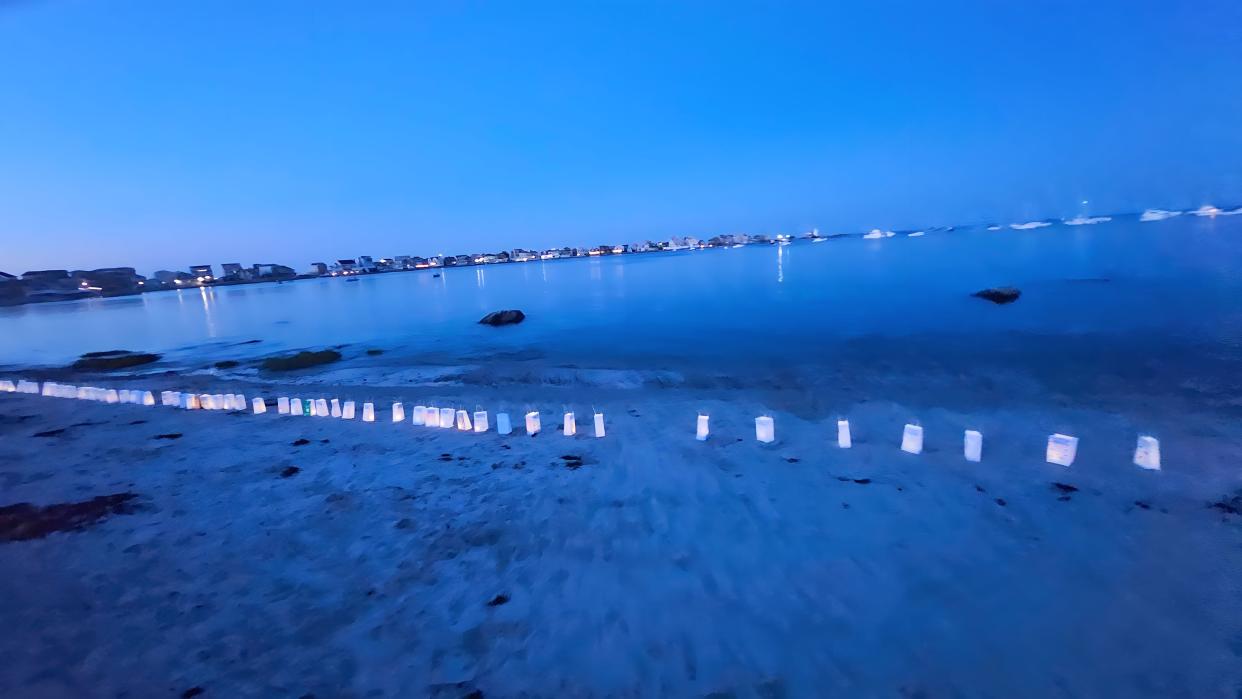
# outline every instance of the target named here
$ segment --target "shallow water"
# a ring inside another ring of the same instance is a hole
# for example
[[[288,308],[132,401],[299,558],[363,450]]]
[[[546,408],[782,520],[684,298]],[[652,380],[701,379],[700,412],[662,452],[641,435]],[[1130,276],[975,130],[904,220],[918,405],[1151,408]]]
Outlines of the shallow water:
[[[389,357],[433,358],[440,363],[505,355],[565,364],[629,367],[754,364],[813,365],[828,360],[847,338],[883,338],[895,348],[905,339],[948,338],[983,348],[1028,334],[1051,338],[1098,337],[1110,352],[1123,337],[1126,351],[1149,355],[1171,346],[1209,346],[1233,356],[1242,331],[1242,217],[1210,219],[1186,216],[1143,224],[1131,216],[1103,224],[992,231],[981,228],[877,240],[845,238],[815,243],[499,265],[376,275],[349,281],[340,278],[147,294],[143,296],[0,308],[0,363],[65,363],[85,351],[119,348],[176,353],[237,353],[242,356],[290,348],[350,345],[384,348]],[[501,308],[523,308],[529,319],[518,327],[491,328],[474,323],[483,314]],[[969,296],[980,288],[1015,285],[1024,291],[1020,301],[1001,307]],[[254,338],[264,343],[233,349],[228,346]]]

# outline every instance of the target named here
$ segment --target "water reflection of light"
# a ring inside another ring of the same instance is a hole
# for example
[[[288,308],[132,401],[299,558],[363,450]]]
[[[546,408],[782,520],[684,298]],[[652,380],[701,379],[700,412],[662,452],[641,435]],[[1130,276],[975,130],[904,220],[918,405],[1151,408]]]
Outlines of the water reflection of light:
[[[201,297],[203,304],[208,337],[217,337],[217,332],[214,319],[215,293],[207,287],[199,287]]]
[[[784,279],[783,274],[783,268],[784,246],[777,246],[778,254],[777,264],[778,280],[777,278],[778,283],[783,283]]]
[[[476,283],[478,288],[483,288],[485,285],[485,278],[484,273],[482,268],[476,268]]]

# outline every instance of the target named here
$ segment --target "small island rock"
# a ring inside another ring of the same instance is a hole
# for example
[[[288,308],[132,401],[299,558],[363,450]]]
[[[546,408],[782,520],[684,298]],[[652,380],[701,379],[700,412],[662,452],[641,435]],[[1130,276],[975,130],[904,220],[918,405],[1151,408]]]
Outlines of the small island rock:
[[[975,292],[972,296],[984,299],[997,304],[1006,304],[1014,302],[1020,297],[1021,293],[1019,289],[1012,287],[995,287]]]
[[[488,314],[478,321],[481,324],[496,326],[521,323],[526,317],[524,313],[520,310],[503,310],[494,312]]]

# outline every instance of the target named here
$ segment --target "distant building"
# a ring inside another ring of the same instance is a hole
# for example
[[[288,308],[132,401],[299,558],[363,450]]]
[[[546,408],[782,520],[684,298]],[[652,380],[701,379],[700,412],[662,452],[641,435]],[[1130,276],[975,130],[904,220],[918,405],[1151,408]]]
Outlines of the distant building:
[[[190,267],[190,275],[195,278],[195,281],[200,284],[207,283],[214,281],[212,269],[210,265],[196,265]]]
[[[19,278],[13,275],[0,271],[0,306],[5,306],[23,304],[26,300],[26,292],[24,286]]]
[[[441,256],[432,256],[427,259],[427,265],[430,267],[440,267],[444,266],[445,262],[444,258]]]
[[[377,271],[377,266],[371,256],[360,256],[358,259],[358,263],[357,267],[364,272],[372,272]]]
[[[415,267],[411,256],[407,255],[398,255],[393,258],[393,268],[400,270],[412,269]]]
[[[498,260],[497,256],[489,253],[490,254],[482,254],[474,256],[474,264],[489,264],[496,263]]]
[[[510,258],[511,260],[517,262],[523,262],[538,259],[542,256],[534,251],[518,248],[511,251]]]
[[[415,256],[411,258],[409,263],[412,268],[417,269],[427,268],[427,267],[431,266],[429,260],[423,257]]]
[[[24,272],[21,276],[23,282],[52,282],[58,280],[68,279],[70,277],[68,270],[36,270]]]
[[[243,275],[243,266],[239,263],[222,263],[222,278],[229,278],[240,279]]]
[[[321,276],[328,274],[328,267],[325,263],[319,262],[315,262],[311,264],[312,275],[313,274]]]
[[[284,265],[268,263],[269,264],[255,264],[253,267],[254,276],[261,279],[283,279],[296,277],[296,272],[290,267]]]
[[[511,261],[510,252],[502,251],[496,254],[497,262],[506,263]]]
[[[103,296],[116,296],[138,294],[145,290],[146,278],[137,274],[133,267],[120,267],[116,268],[104,268],[87,271],[74,271],[72,278],[81,289],[97,293]]]

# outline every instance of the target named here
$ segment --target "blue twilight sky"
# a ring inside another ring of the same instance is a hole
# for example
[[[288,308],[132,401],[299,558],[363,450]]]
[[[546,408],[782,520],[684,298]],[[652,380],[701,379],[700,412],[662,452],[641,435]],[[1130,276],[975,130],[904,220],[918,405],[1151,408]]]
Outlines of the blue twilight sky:
[[[595,244],[725,232],[844,231],[1071,215],[1085,198],[1095,213],[1242,201],[1242,1],[1130,0],[812,3],[742,2],[445,2],[0,0],[0,270],[135,265],[142,271],[225,261],[307,263],[343,257]]]

